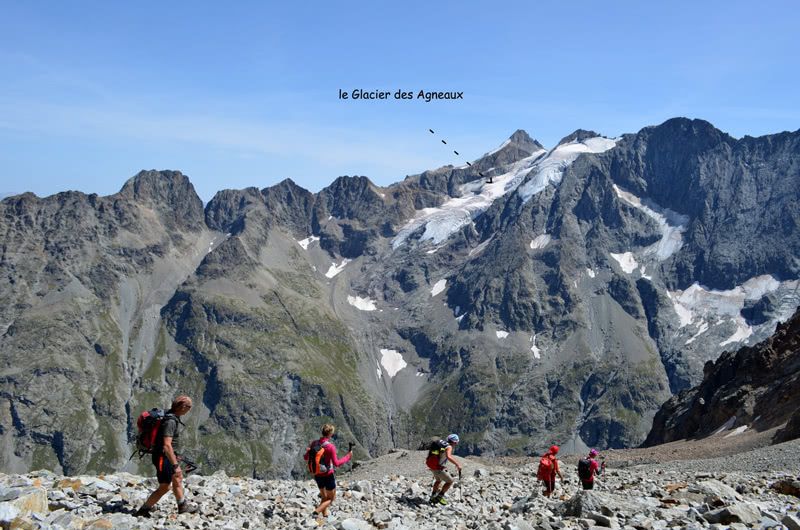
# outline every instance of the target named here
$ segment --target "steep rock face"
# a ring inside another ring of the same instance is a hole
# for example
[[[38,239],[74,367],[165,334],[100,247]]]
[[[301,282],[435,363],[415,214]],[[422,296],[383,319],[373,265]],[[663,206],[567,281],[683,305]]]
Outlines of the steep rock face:
[[[652,429],[643,445],[650,446],[681,439],[704,437],[720,429],[734,429],[742,426],[765,430],[788,422],[787,428],[777,434],[776,441],[781,442],[800,436],[797,427],[797,404],[800,400],[800,309],[787,323],[778,325],[774,336],[752,347],[745,347],[735,352],[725,352],[715,361],[710,361],[705,365],[703,381],[698,386],[683,391],[666,402],[655,416]]]
[[[696,282],[712,288],[729,289],[761,274],[775,274],[782,278],[796,278],[800,269],[796,251],[800,243],[800,186],[796,177],[800,172],[800,134],[784,133],[758,138],[747,137],[737,141],[704,121],[675,118],[657,127],[645,129],[635,136],[627,135],[617,147],[610,169],[611,176],[619,185],[640,196],[646,196],[659,205],[690,217],[684,236],[686,242],[670,266],[668,286],[685,288]]]
[[[158,310],[177,285],[193,270],[215,235],[204,227],[201,202],[188,179],[179,172],[140,172],[126,183],[119,193],[105,198],[71,191],[41,199],[29,193],[6,199],[0,203],[0,231],[3,243],[0,261],[0,382],[1,404],[0,460],[3,469],[51,468],[70,473],[108,469],[125,458],[132,399],[142,388],[154,351],[164,348],[164,337],[158,326]]]

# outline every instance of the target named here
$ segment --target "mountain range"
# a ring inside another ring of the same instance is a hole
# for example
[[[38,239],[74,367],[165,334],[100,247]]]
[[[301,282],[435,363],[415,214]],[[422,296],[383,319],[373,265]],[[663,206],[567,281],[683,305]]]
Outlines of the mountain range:
[[[66,192],[43,198],[27,193],[0,201],[0,468],[11,473],[43,468],[66,474],[125,469],[145,471],[150,462],[127,459],[138,413],[186,392],[196,400],[181,441],[185,452],[206,468],[259,477],[284,477],[301,471],[301,455],[324,421],[336,423],[339,440],[354,440],[358,456],[382,454],[392,447],[414,447],[427,436],[459,432],[461,453],[518,455],[536,453],[556,442],[568,451],[635,446],[645,440],[657,410],[671,396],[702,382],[706,362],[767,338],[800,304],[800,131],[737,140],[701,120],[678,118],[613,139],[580,129],[549,149],[519,130],[498,148],[465,166],[438,168],[381,188],[364,176],[341,177],[315,195],[288,180],[271,187],[221,191],[204,207],[188,178],[177,171],[141,171],[112,196]]]

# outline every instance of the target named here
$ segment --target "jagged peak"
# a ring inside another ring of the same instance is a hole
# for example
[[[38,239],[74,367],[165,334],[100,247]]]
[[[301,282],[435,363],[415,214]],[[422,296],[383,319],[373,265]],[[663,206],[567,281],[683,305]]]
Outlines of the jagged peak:
[[[153,170],[143,170],[125,182],[118,195],[119,197],[134,200],[153,200],[159,202],[166,200],[170,202],[175,199],[186,198],[202,202],[197,195],[188,177],[184,175],[179,171],[167,170]]]
[[[569,135],[565,137],[557,144],[558,146],[569,143],[575,141],[579,142],[583,142],[584,140],[601,136],[601,135],[593,131],[581,129],[578,129]]]
[[[311,194],[311,192],[296,183],[290,178],[286,178],[278,183],[272,186],[266,187],[261,190],[262,195],[269,193],[271,191],[276,191],[280,190],[287,191],[295,193],[299,192],[304,193]]]
[[[345,175],[337,178],[333,183],[322,190],[324,192],[326,191],[331,192],[342,189],[349,189],[347,190],[355,189],[362,190],[375,185],[367,176],[349,176]]]
[[[510,142],[522,148],[530,151],[534,151],[544,149],[541,143],[529,136],[526,131],[522,129],[517,129],[509,138]]]

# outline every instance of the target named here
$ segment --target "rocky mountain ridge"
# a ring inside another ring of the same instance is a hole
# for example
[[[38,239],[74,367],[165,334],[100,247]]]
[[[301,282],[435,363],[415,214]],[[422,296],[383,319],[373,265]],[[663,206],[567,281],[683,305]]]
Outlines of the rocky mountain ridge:
[[[754,346],[742,348],[736,352],[725,352],[715,361],[708,361],[704,369],[704,378],[700,385],[683,391],[664,404],[654,418],[653,428],[643,446],[657,445],[679,439],[700,438],[718,431],[741,432],[748,429],[765,430],[787,424],[775,436],[775,441],[780,442],[800,437],[800,410],[797,405],[800,401],[800,310],[788,322],[778,325],[774,336]]]
[[[0,201],[0,426],[0,468],[14,472],[46,467],[67,474],[114,470],[124,467],[137,413],[184,392],[197,403],[187,420],[184,447],[203,465],[247,476],[284,477],[301,470],[296,456],[329,420],[341,435],[355,441],[361,457],[415,444],[427,436],[456,431],[462,435],[462,453],[529,455],[556,441],[566,450],[635,446],[645,439],[657,408],[671,395],[700,381],[703,365],[725,350],[764,339],[799,305],[800,132],[736,140],[698,120],[675,119],[616,139],[578,130],[548,150],[522,131],[469,166],[439,168],[381,188],[365,177],[342,177],[315,195],[286,180],[270,188],[220,191],[204,208],[187,178],[178,172],[142,172],[109,198],[68,192],[41,199],[29,193]]]

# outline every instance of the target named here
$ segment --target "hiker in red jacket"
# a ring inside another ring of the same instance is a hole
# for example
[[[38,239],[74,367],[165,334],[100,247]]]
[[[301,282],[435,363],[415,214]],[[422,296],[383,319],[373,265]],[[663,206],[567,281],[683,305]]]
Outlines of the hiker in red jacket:
[[[559,465],[556,456],[559,450],[559,446],[553,445],[547,453],[541,458],[537,476],[544,484],[545,488],[544,495],[549,498],[555,487],[555,480],[556,474],[561,479],[563,484],[564,479],[559,469]]]
[[[314,459],[317,449],[321,447],[324,451],[320,464],[324,465],[325,472],[322,474],[316,473],[314,476],[315,481],[320,490],[321,502],[319,506],[313,512],[312,516],[322,515],[322,517],[327,517],[328,513],[328,508],[336,497],[336,484],[334,474],[334,468],[343,465],[351,459],[352,455],[352,448],[341,460],[337,458],[335,445],[329,441],[335,430],[334,426],[330,424],[325,424],[322,428],[322,436],[319,440],[312,442],[309,448],[304,455],[304,460]]]

